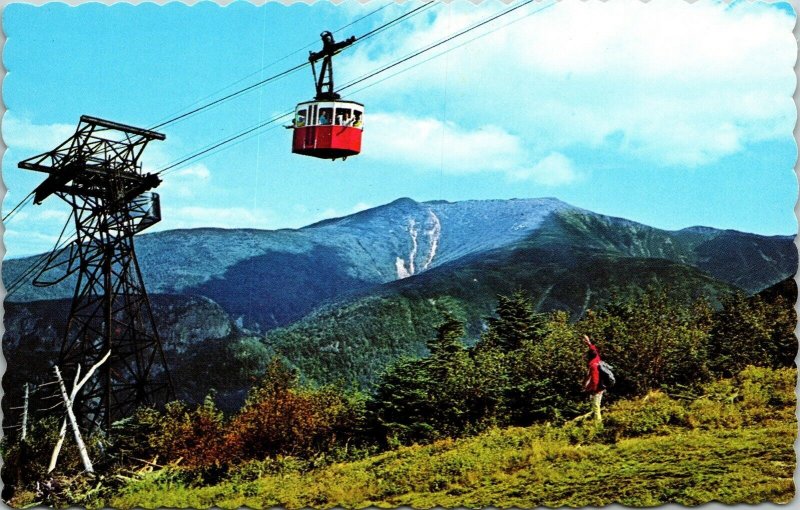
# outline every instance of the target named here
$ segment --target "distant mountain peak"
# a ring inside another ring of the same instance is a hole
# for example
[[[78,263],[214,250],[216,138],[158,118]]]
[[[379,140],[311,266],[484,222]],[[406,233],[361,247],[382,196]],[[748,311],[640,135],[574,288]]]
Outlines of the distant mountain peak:
[[[420,204],[416,201],[408,197],[401,197],[387,204],[385,205],[387,206],[400,205],[418,205]]]

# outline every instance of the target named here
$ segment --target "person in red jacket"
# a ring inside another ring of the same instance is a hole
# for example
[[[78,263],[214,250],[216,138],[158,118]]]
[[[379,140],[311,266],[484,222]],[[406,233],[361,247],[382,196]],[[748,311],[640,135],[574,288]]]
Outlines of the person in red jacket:
[[[599,367],[601,360],[597,347],[592,342],[588,335],[584,335],[584,341],[588,348],[586,355],[588,370],[587,376],[584,382],[584,390],[591,395],[592,410],[585,417],[594,414],[596,421],[601,422],[602,420],[600,407],[604,389],[601,384],[600,371]]]

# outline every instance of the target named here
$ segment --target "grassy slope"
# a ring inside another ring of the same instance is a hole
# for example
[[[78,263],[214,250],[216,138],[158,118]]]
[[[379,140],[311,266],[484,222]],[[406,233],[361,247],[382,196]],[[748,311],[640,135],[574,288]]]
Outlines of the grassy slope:
[[[567,424],[563,427],[538,426],[493,430],[473,438],[441,441],[431,445],[405,447],[359,461],[328,466],[305,473],[287,470],[281,473],[228,482],[209,487],[187,488],[161,472],[133,484],[109,503],[116,508],[147,507],[272,507],[359,508],[373,505],[391,507],[406,505],[417,508],[466,506],[470,507],[601,506],[615,502],[632,506],[650,506],[673,502],[692,506],[716,500],[725,503],[787,502],[794,496],[793,473],[795,466],[794,370],[781,371],[778,393],[764,390],[763,372],[755,372],[735,383],[718,383],[708,391],[726,396],[683,403],[658,393],[633,401],[620,401],[606,413],[605,426]]]
[[[471,507],[601,506],[617,502],[629,506],[650,506],[673,502],[692,506],[716,500],[726,503],[788,502],[793,496],[794,425],[779,424],[768,427],[751,427],[738,430],[710,430],[623,440],[616,444],[578,445],[539,438],[530,430],[508,429],[453,443],[441,442],[425,447],[408,447],[360,462],[336,465],[304,475],[297,473],[268,476],[249,483],[230,483],[194,489],[151,480],[110,502],[113,508],[202,507],[212,506],[265,508],[274,506],[328,508],[332,507],[359,508],[368,506]]]

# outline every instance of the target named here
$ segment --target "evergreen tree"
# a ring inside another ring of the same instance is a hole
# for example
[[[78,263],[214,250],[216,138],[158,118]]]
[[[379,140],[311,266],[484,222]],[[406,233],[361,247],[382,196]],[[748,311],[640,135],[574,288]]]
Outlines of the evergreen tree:
[[[488,319],[488,329],[481,339],[482,347],[492,348],[496,347],[506,352],[514,351],[523,347],[526,343],[539,341],[542,337],[545,319],[543,314],[534,313],[534,306],[530,297],[521,290],[517,290],[510,296],[498,295],[498,305],[496,309],[496,316]]]
[[[613,393],[618,394],[629,393],[640,394],[663,386],[696,384],[709,378],[708,348],[710,323],[706,306],[688,306],[670,294],[665,286],[655,284],[637,292],[630,292],[623,298],[616,298],[603,309],[586,315],[579,325],[579,330],[589,334],[598,344],[602,358],[616,367],[617,384]]]
[[[462,340],[465,334],[465,327],[463,323],[455,318],[452,314],[446,313],[443,323],[437,328],[437,332],[435,337],[427,342],[427,346],[433,358],[438,358],[446,357],[460,351],[464,348]]]
[[[552,313],[545,327],[546,332],[542,341],[524,350],[525,370],[525,377],[530,381],[522,396],[522,400],[525,404],[517,419],[526,423],[541,419],[561,419],[579,412],[578,406],[585,400],[582,385],[586,372],[586,363],[583,356],[585,348],[580,336],[570,322],[569,313],[559,311]]]
[[[246,400],[246,406],[254,402],[257,402],[272,395],[283,393],[298,386],[298,375],[296,371],[292,369],[278,356],[274,356],[267,366],[265,373],[258,384],[251,389]]]
[[[767,307],[767,320],[772,326],[770,349],[771,363],[773,367],[794,367],[798,349],[798,341],[795,331],[797,324],[797,316],[794,307],[794,303],[786,300],[782,295]]]
[[[435,403],[432,399],[433,385],[424,360],[403,358],[391,365],[381,376],[370,407],[373,421],[379,430],[379,435],[385,437],[389,443],[396,442],[405,444],[415,442],[428,442],[436,438],[436,428],[433,422],[435,407]]]
[[[793,308],[782,297],[778,297],[774,303],[769,303],[757,295],[749,298],[739,292],[725,301],[723,309],[716,314],[712,331],[711,352],[712,366],[715,372],[725,376],[734,375],[749,365],[766,366],[792,366],[797,352],[797,340],[794,334],[796,318]]]

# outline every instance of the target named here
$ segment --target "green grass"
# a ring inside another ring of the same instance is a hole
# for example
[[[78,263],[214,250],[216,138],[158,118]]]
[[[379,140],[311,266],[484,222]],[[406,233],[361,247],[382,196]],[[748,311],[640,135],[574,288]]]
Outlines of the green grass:
[[[732,503],[788,502],[794,495],[793,474],[795,466],[794,370],[747,369],[736,381],[714,383],[707,387],[708,395],[692,402],[677,401],[657,391],[642,399],[619,402],[606,412],[605,426],[568,424],[562,427],[539,425],[526,428],[496,429],[472,438],[441,441],[430,445],[405,447],[359,461],[331,465],[307,472],[290,467],[276,474],[245,477],[208,487],[187,487],[174,472],[162,471],[129,485],[107,503],[114,508],[146,507],[241,507],[263,508],[273,506],[327,508],[338,506],[347,508],[411,506],[417,508],[466,506],[471,507],[600,506],[615,503],[632,506],[653,506],[671,502],[693,506],[712,501]]]
[[[673,502],[691,506],[713,501],[732,503],[788,502],[793,496],[794,426],[779,424],[768,427],[754,427],[731,430],[697,430],[663,436],[626,439],[616,444],[570,445],[568,441],[540,439],[536,430],[512,429],[494,431],[475,439],[402,449],[359,462],[334,465],[305,474],[296,472],[262,477],[254,481],[195,488],[172,482],[162,473],[128,487],[124,493],[109,502],[115,508],[193,507],[202,509],[210,506],[263,508],[272,506],[328,508],[338,506],[347,508],[411,506],[416,508],[465,506],[470,507],[601,506],[616,502],[631,506],[650,506]]]

